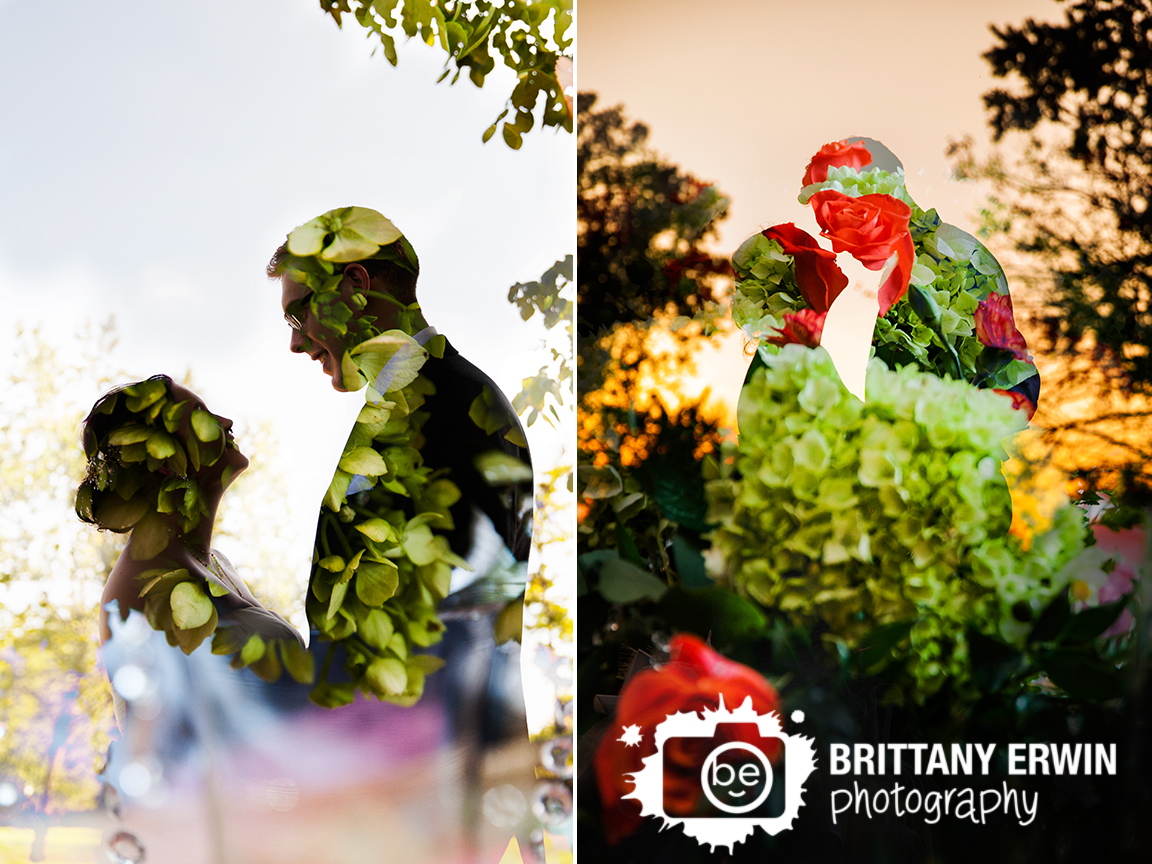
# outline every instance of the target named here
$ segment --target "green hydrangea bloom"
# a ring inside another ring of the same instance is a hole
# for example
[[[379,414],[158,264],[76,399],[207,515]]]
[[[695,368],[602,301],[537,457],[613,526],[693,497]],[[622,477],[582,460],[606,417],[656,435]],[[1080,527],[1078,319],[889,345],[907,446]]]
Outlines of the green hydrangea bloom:
[[[868,366],[866,404],[847,392],[825,350],[786,345],[752,374],[742,393],[739,408],[740,440],[731,476],[709,483],[710,520],[719,524],[711,539],[726,563],[724,582],[801,625],[828,624],[828,638],[852,648],[876,626],[911,621],[911,650],[898,657],[911,697],[921,702],[951,678],[962,693],[970,676],[965,632],[969,626],[1017,643],[1024,635],[1012,607],[1023,601],[1036,614],[1060,587],[1054,574],[1083,546],[1083,515],[1069,504],[1058,512],[1053,527],[1026,552],[1008,532],[1013,506],[999,464],[1006,456],[1000,441],[1024,426],[1022,416],[1000,395],[908,366],[894,372],[875,357]]]

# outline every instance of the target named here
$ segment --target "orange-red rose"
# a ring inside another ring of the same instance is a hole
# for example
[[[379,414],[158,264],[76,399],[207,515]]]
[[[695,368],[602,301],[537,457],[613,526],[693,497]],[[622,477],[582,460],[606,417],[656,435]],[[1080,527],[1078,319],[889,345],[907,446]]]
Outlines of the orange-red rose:
[[[821,247],[816,239],[792,223],[784,223],[762,231],[763,236],[779,243],[784,253],[794,258],[796,281],[801,294],[811,308],[817,312],[827,312],[832,303],[848,284],[848,280],[836,263],[836,254]]]
[[[873,157],[861,141],[849,144],[847,140],[825,144],[812,158],[807,167],[803,181],[803,186],[826,181],[829,168],[846,166],[858,169],[871,163]]]
[[[671,661],[656,669],[643,670],[625,683],[617,703],[613,726],[600,742],[593,761],[607,840],[614,844],[635,831],[642,821],[640,802],[623,798],[634,786],[624,775],[641,771],[643,759],[656,753],[655,728],[673,713],[718,709],[721,697],[728,708],[740,707],[749,696],[754,709],[761,714],[780,710],[776,690],[755,670],[720,656],[697,637],[683,633],[671,639]],[[689,739],[666,742],[664,754],[664,783],[666,811],[678,815],[693,815],[701,798],[700,771],[712,747]],[[753,727],[743,724],[720,731],[734,740],[743,740],[761,747],[770,761],[780,759],[780,745],[763,746]],[[631,746],[622,738],[625,728],[636,726],[640,731],[640,744]]]
[[[825,321],[827,316],[827,312],[818,313],[812,310],[801,310],[795,313],[784,313],[783,318],[783,328],[774,328],[779,335],[772,337],[768,337],[766,341],[781,346],[788,344],[798,344],[813,348],[819,346]]]
[[[896,265],[879,290],[879,315],[883,316],[907,291],[915,258],[915,249],[909,229],[911,210],[904,202],[886,194],[875,194],[853,197],[831,190],[822,190],[810,198],[822,235],[831,241],[835,253],[848,252],[869,270],[882,270],[893,255],[897,256]]]

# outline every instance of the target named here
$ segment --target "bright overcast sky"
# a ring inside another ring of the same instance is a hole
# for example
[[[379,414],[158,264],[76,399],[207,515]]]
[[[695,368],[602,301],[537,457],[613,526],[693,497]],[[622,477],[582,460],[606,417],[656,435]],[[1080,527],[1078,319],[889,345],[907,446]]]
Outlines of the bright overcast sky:
[[[485,146],[480,136],[504,106],[513,76],[498,68],[481,91],[468,82],[436,85],[445,55],[418,43],[401,45],[399,67],[392,68],[352,20],[340,31],[315,0],[205,0],[189,3],[0,0],[0,291],[5,307],[0,332],[9,343],[15,323],[45,324],[51,340],[64,345],[82,322],[115,316],[121,342],[109,370],[125,368],[133,380],[163,371],[179,377],[188,369],[211,410],[234,418],[272,421],[292,466],[297,498],[317,503],[363,397],[333,393],[317,363],[290,353],[277,290],[263,275],[268,258],[290,229],[335,206],[359,205],[379,209],[409,237],[422,261],[419,294],[428,320],[511,395],[543,364],[538,327],[524,325],[506,298],[511,283],[531,280],[574,248],[573,136],[548,130],[529,133],[520,152],[510,151],[498,136]],[[317,505],[311,502],[290,514],[300,527],[304,573]]]

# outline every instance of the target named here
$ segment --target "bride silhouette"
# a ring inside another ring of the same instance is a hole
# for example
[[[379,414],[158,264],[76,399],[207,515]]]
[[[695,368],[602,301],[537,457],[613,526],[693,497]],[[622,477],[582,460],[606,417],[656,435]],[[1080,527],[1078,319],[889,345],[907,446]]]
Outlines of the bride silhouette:
[[[228,860],[294,862],[371,860],[385,846],[405,861],[496,859],[508,841],[506,832],[476,820],[484,791],[506,782],[485,757],[493,747],[468,732],[483,728],[474,711],[499,706],[499,694],[488,694],[490,660],[475,645],[491,643],[491,619],[478,613],[446,617],[445,638],[428,653],[448,668],[432,677],[416,705],[407,706],[361,700],[332,711],[310,700],[315,674],[327,657],[328,646],[314,635],[309,649],[289,622],[260,604],[225,557],[210,546],[215,519],[224,492],[249,463],[231,435],[231,421],[213,414],[196,395],[162,375],[112,391],[96,403],[82,430],[89,471],[77,494],[77,514],[90,524],[129,535],[127,545],[110,573],[102,600],[103,660],[112,684],[121,733],[103,768],[105,806],[119,816],[119,831],[108,841],[128,860],[147,849],[147,860],[201,862]],[[329,680],[342,682],[337,668]]]

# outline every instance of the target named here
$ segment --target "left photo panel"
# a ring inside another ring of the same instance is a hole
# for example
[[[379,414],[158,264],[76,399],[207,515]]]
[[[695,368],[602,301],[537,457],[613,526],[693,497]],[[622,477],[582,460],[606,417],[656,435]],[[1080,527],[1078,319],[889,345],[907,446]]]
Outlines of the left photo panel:
[[[555,864],[573,861],[574,361],[575,140],[573,133],[574,0],[530,4],[268,0],[173,7],[128,3],[98,10],[72,0],[49,9],[0,1],[0,179],[0,555],[0,862],[345,863],[381,860]]]

